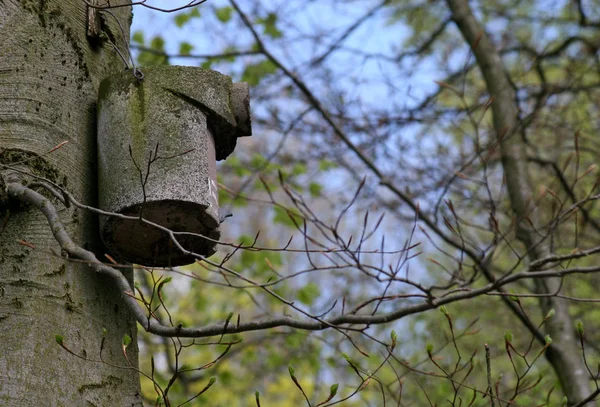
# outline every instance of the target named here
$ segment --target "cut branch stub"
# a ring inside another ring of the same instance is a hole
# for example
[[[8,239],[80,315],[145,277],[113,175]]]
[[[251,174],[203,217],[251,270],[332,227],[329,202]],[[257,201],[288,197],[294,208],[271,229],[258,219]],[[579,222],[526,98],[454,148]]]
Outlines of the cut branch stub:
[[[138,81],[130,70],[110,77],[101,82],[99,93],[98,117],[99,206],[102,210],[135,216],[139,216],[177,232],[188,232],[205,236],[177,235],[178,240],[185,249],[207,256],[216,252],[216,241],[220,237],[218,200],[216,177],[216,160],[224,159],[233,152],[238,137],[251,135],[248,86],[243,83],[233,84],[230,78],[217,72],[193,67],[161,66],[144,69],[144,80]],[[100,217],[101,236],[111,255],[119,260],[151,266],[174,266],[192,263],[194,258],[181,252],[165,233],[139,221],[125,220],[114,217]]]

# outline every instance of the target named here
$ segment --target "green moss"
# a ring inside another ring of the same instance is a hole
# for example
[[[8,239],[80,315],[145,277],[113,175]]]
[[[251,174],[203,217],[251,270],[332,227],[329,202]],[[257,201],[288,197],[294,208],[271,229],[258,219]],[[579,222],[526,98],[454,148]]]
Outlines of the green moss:
[[[133,76],[130,69],[119,74],[110,76],[111,77],[106,78],[101,82],[98,93],[98,97],[99,105],[110,95],[116,93],[118,94],[123,93],[128,94],[130,91],[131,86],[136,84],[137,80]]]

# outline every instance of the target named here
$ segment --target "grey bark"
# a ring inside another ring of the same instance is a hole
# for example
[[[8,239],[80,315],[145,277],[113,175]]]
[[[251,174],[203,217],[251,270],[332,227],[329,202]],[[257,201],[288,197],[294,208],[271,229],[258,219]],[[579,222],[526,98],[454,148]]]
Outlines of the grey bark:
[[[471,47],[492,99],[492,106],[494,128],[501,141],[502,164],[504,169],[511,207],[518,220],[517,229],[517,236],[527,249],[530,262],[541,258],[550,253],[547,244],[539,238],[526,223],[526,217],[536,224],[535,215],[532,205],[532,183],[528,171],[526,149],[514,91],[511,85],[501,58],[482,27],[473,14],[467,0],[446,0],[452,12],[452,17],[464,38]],[[566,300],[550,296],[541,299],[539,303],[544,316],[552,309],[557,313],[543,326],[554,341],[544,355],[552,366],[571,405],[585,399],[591,392],[590,381],[584,363]],[[535,279],[537,293],[551,295],[560,289],[560,279],[556,278]]]
[[[121,341],[124,334],[132,336],[133,340],[127,351],[130,363],[137,368],[136,325],[124,306],[119,292],[111,280],[90,271],[89,267],[60,257],[61,251],[43,214],[33,208],[8,208],[0,205],[0,405],[7,406],[136,406],[141,405],[138,374],[135,370],[119,368],[128,364],[121,351]],[[24,160],[28,169],[65,186],[85,203],[96,205],[96,158],[95,113],[98,85],[103,78],[125,67],[108,42],[89,43],[86,37],[86,6],[83,0],[57,0],[35,1],[0,0],[0,164]],[[71,208],[61,210],[61,217],[73,239],[93,250],[98,248],[97,219],[89,213]],[[124,51],[122,34],[114,18],[100,12],[104,32]],[[98,360],[104,327],[107,331],[102,357],[105,363],[82,360],[63,350],[55,341],[55,334],[63,335],[65,344],[74,352],[91,360]],[[112,10],[128,36],[131,14],[129,7]],[[70,143],[50,154],[39,157],[66,139]],[[18,244],[19,239],[35,245],[34,249]]]

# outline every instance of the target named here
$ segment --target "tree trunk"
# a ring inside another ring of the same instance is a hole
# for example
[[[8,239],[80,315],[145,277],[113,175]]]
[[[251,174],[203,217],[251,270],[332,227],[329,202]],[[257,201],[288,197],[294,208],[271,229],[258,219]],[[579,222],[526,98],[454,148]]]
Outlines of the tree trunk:
[[[517,229],[517,237],[524,245],[532,262],[549,254],[546,242],[542,241],[526,223],[526,217],[536,224],[532,203],[532,184],[528,171],[526,147],[522,134],[523,130],[520,125],[516,98],[500,56],[489,39],[483,28],[472,13],[467,0],[446,0],[452,12],[452,17],[466,41],[472,48],[473,53],[480,68],[492,100],[494,128],[501,140],[500,144],[504,171],[511,207],[518,220]],[[575,334],[574,324],[570,317],[567,302],[553,295],[558,292],[560,285],[559,279],[535,279],[537,293],[549,296],[540,298],[540,307],[544,317],[553,308],[556,314],[543,325],[553,342],[546,352],[546,356],[559,379],[563,392],[567,397],[570,405],[584,400],[591,392],[590,381]]]
[[[0,206],[0,406],[141,406],[138,372],[131,368],[123,369],[128,363],[121,350],[122,337],[127,333],[133,340],[127,351],[129,362],[137,368],[136,324],[120,301],[121,296],[112,282],[89,271],[88,266],[63,258],[46,220],[38,210]],[[124,64],[108,41],[98,39],[96,44],[90,43],[86,37],[87,9],[85,1],[43,0],[0,0],[0,164],[20,162],[21,167],[65,186],[83,202],[96,206],[96,143],[95,114],[98,85],[103,78],[124,68]],[[88,213],[60,206],[62,219],[73,239],[92,250],[99,248],[96,218]],[[116,19],[106,13],[100,13],[104,34],[126,55],[123,35],[128,36],[131,16],[130,6],[111,10]],[[63,335],[65,346],[82,358],[70,354],[57,343],[54,335]],[[103,362],[98,362],[104,327],[106,334],[102,355]],[[45,154],[64,140],[70,143],[49,154]],[[20,240],[29,242],[32,247],[20,244]]]

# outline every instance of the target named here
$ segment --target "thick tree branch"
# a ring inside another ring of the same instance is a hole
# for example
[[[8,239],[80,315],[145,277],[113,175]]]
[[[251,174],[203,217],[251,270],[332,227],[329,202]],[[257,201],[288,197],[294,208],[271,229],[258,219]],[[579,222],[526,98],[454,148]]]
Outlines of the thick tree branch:
[[[346,330],[356,330],[353,325],[368,325],[388,323],[415,314],[421,313],[451,303],[489,294],[496,295],[499,288],[520,280],[553,277],[561,277],[572,274],[584,274],[600,272],[600,267],[576,267],[568,269],[548,270],[536,273],[523,272],[510,275],[477,289],[462,289],[457,292],[439,297],[432,297],[417,304],[405,306],[391,312],[376,315],[368,314],[361,315],[345,314],[323,320],[305,313],[311,320],[299,320],[288,316],[257,321],[242,322],[235,324],[225,322],[198,328],[175,327],[162,325],[157,321],[149,318],[134,296],[133,289],[120,271],[99,261],[93,253],[78,246],[72,241],[59,217],[58,212],[49,199],[22,184],[20,178],[9,173],[4,175],[7,191],[10,197],[32,205],[38,209],[46,216],[53,234],[60,246],[69,256],[85,261],[93,271],[110,277],[116,284],[129,310],[146,331],[160,336],[175,337],[206,337],[283,327],[314,331],[327,329]],[[281,299],[296,310],[302,313],[300,309]]]
[[[452,17],[461,33],[470,46],[481,71],[492,100],[492,107],[494,128],[499,139],[503,165],[511,207],[517,218],[517,236],[528,249],[529,258],[532,262],[547,256],[549,252],[547,245],[526,222],[526,219],[536,227],[534,200],[532,196],[532,183],[529,176],[527,150],[519,119],[519,113],[514,90],[499,54],[484,29],[473,14],[467,0],[446,0],[452,12]],[[588,396],[589,389],[585,366],[582,361],[573,331],[567,303],[561,299],[548,296],[540,300],[544,314],[554,308],[556,315],[545,324],[554,341],[545,354],[560,380],[563,390],[570,402],[579,402]],[[538,293],[545,294],[557,293],[560,289],[560,281],[553,279],[535,279]]]

